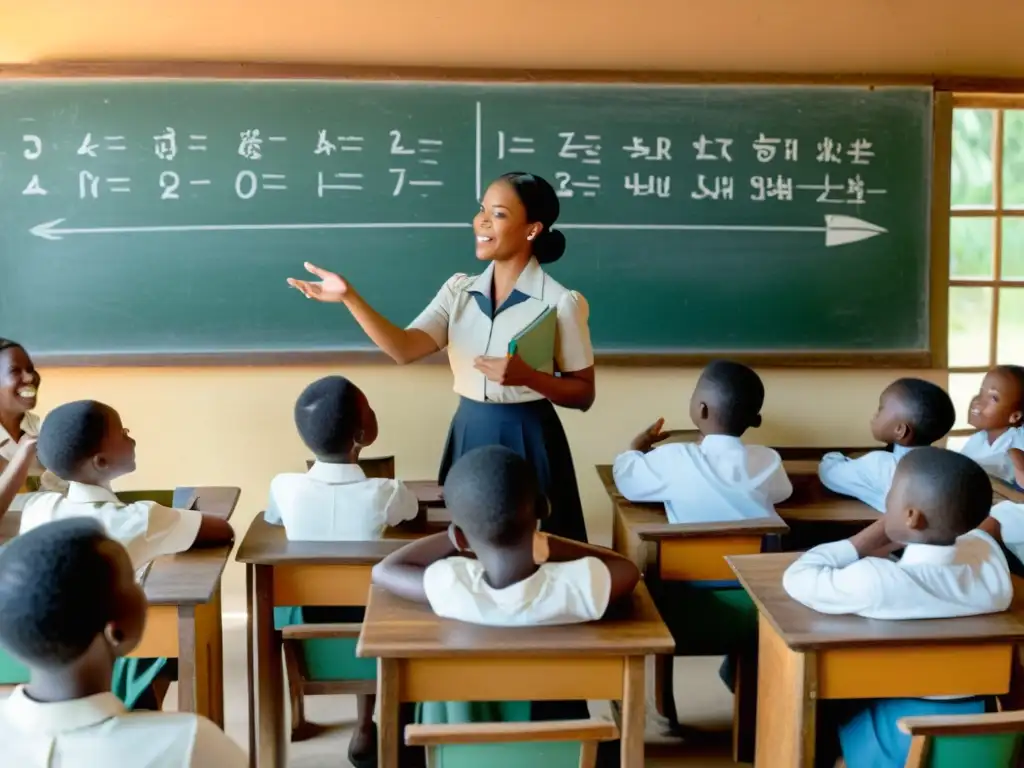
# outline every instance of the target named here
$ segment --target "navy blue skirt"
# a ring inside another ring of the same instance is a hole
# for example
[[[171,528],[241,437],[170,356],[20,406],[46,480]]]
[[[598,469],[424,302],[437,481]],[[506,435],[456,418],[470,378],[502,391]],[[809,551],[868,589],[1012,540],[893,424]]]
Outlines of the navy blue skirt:
[[[443,485],[450,469],[459,458],[475,448],[498,444],[513,450],[528,461],[535,470],[541,491],[547,498],[550,512],[540,526],[545,532],[583,542],[587,541],[586,527],[571,453],[564,430],[553,405],[545,399],[523,403],[509,404],[488,403],[462,398],[451,425],[439,472],[439,482]]]

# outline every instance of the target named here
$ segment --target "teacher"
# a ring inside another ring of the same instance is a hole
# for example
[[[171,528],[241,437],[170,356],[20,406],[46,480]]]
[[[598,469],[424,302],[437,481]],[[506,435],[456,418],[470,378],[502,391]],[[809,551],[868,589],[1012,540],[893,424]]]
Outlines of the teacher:
[[[594,360],[588,325],[588,305],[583,296],[560,285],[540,266],[558,261],[566,247],[565,235],[553,228],[561,207],[552,185],[537,175],[518,172],[503,175],[488,187],[473,222],[477,259],[488,265],[477,277],[458,273],[447,280],[425,310],[404,330],[378,313],[343,277],[308,263],[304,267],[320,281],[289,279],[288,283],[311,299],[344,304],[374,344],[400,365],[411,363],[447,347],[456,392],[462,397],[450,429],[438,477],[442,485],[449,469],[464,453],[481,446],[499,444],[516,451],[533,465],[547,501],[538,500],[544,531],[586,542],[586,529],[570,448],[554,405],[585,411],[595,402]],[[508,355],[509,342],[550,308],[556,312],[555,340],[551,363],[535,370],[516,354]]]

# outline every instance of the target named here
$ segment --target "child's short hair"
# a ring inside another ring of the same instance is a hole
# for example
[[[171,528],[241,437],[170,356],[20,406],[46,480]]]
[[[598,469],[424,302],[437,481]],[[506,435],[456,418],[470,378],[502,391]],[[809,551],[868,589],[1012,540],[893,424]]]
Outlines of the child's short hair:
[[[729,434],[740,435],[748,428],[760,426],[760,412],[764,402],[765,392],[763,383],[757,373],[747,366],[733,361],[719,360],[707,365],[701,375],[698,386],[706,388],[715,393],[717,406],[715,417]]]
[[[909,475],[908,497],[921,506],[928,517],[929,524],[955,537],[974,529],[988,516],[992,506],[992,486],[988,474],[973,460],[959,453],[936,447],[921,447],[907,453],[897,465],[897,474]]]
[[[454,523],[465,532],[468,537],[499,546],[514,543],[523,533],[524,509],[529,508],[533,513],[539,493],[537,479],[531,466],[515,452],[503,446],[495,445],[471,450],[461,457],[450,470],[444,486],[445,502]]]
[[[82,400],[61,405],[47,415],[40,429],[37,448],[39,459],[46,468],[64,480],[69,480],[81,465],[99,452],[108,428],[110,407],[93,400]]]
[[[99,550],[99,544],[109,541],[100,522],[94,519],[78,517],[48,523],[16,537],[0,549],[0,645],[27,663],[48,666],[65,665],[81,657],[115,614],[115,587],[117,575],[114,563]]]
[[[1024,403],[1024,367],[1017,365],[1005,364],[996,366],[993,370],[1005,373],[1015,379],[1021,394],[1021,402]]]
[[[926,446],[938,441],[948,433],[955,423],[955,409],[949,394],[936,384],[917,378],[901,378],[892,383],[888,389],[897,394],[907,410],[913,432],[915,445]]]
[[[339,455],[351,450],[359,424],[357,387],[343,376],[327,376],[312,383],[301,393],[295,404],[294,415],[297,429],[304,443],[317,456]]]

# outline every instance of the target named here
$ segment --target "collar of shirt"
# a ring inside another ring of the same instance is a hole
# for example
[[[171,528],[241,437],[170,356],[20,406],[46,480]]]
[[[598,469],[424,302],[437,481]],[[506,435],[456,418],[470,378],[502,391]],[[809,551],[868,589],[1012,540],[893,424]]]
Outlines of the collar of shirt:
[[[892,452],[894,458],[898,461],[908,454],[911,451],[921,446],[905,446],[894,444]]]
[[[330,484],[350,484],[367,480],[365,473],[358,464],[347,464],[331,463],[316,461],[308,471],[307,476],[311,479]]]
[[[905,548],[902,556],[899,561],[901,566],[915,566],[919,565],[946,566],[953,564],[956,558],[956,544],[946,546],[919,544],[908,544]]]
[[[519,276],[512,291],[498,310],[503,311],[525,301],[530,298],[542,300],[544,291],[545,272],[535,258],[531,259]],[[473,280],[467,290],[474,298],[481,310],[490,316],[498,313],[492,311],[493,304],[492,291],[494,266],[493,261],[483,273]]]
[[[112,490],[100,486],[75,482],[70,482],[68,488],[66,496],[67,501],[79,503],[110,503],[121,504],[120,500]]]
[[[728,435],[705,435],[700,444],[701,451],[706,454],[716,454],[743,449],[743,444],[741,438]]]
[[[39,427],[39,418],[33,413],[28,412],[24,414],[19,426],[22,432],[32,436],[37,436]],[[10,442],[16,442],[3,426],[0,426],[0,448]]]
[[[93,726],[111,718],[124,715],[126,710],[122,702],[111,691],[69,701],[46,703],[33,701],[25,694],[25,686],[21,685],[16,688],[3,705],[6,716],[23,731],[54,734]]]
[[[1010,427],[994,441],[989,442],[987,432],[980,432],[986,450],[992,453],[1005,453],[1011,446],[1017,433],[1020,431],[1020,428]]]

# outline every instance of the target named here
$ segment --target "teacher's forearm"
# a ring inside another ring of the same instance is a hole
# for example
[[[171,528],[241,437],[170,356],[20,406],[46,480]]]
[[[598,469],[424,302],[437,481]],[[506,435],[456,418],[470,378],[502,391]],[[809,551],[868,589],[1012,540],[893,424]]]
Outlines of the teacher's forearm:
[[[345,305],[359,325],[374,344],[398,364],[402,365],[414,362],[436,351],[438,346],[429,335],[421,331],[404,329],[394,324],[378,312],[358,294],[352,292],[344,300]]]
[[[579,410],[586,411],[593,405],[596,391],[592,368],[585,372],[564,374],[560,376],[556,376],[538,371],[533,371],[525,385],[557,406]]]

